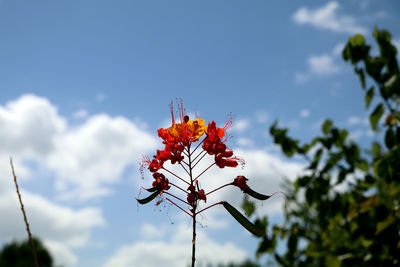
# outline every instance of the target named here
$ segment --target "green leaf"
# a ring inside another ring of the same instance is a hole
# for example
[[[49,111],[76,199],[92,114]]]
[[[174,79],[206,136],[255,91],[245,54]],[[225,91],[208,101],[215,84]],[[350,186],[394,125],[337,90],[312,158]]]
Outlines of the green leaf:
[[[386,131],[385,138],[385,143],[387,148],[390,149],[395,145],[396,141],[396,137],[394,131],[390,128]]]
[[[368,171],[369,167],[369,165],[367,161],[366,160],[362,160],[357,164],[357,168],[358,168],[363,171],[366,172]]]
[[[137,201],[141,204],[145,204],[151,201],[159,195],[159,191],[156,191],[149,196],[145,198],[141,199],[137,199]]]
[[[250,201],[249,200],[246,194],[245,196],[242,203],[241,207],[245,213],[248,217],[252,215],[255,211],[255,206],[254,202]]]
[[[258,228],[245,217],[236,209],[227,202],[223,202],[223,205],[226,210],[245,228],[251,233],[256,236],[261,236],[265,235],[265,231]]]
[[[374,87],[372,86],[367,92],[365,96],[365,100],[366,108],[368,108],[374,96]]]
[[[364,89],[366,88],[365,77],[364,70],[361,68],[354,67],[356,68],[354,69],[355,71],[358,75],[359,76],[362,88]]]
[[[266,200],[271,197],[269,196],[271,195],[266,195],[258,193],[254,191],[250,188],[249,188],[245,190],[245,193],[253,197],[254,198],[261,200]]]
[[[331,129],[333,125],[333,122],[331,120],[327,119],[327,121],[326,119],[322,126],[322,130],[324,134],[328,134]]]
[[[380,103],[374,110],[371,114],[369,118],[370,119],[370,123],[373,130],[376,130],[377,128],[377,124],[379,120],[383,114],[384,112],[384,108],[382,103]]]
[[[373,142],[372,149],[372,153],[374,157],[379,157],[381,153],[381,149],[382,151],[380,144],[377,142]]]
[[[378,234],[386,228],[395,222],[395,218],[391,215],[390,215],[385,219],[387,220],[382,221],[377,224],[376,234]]]

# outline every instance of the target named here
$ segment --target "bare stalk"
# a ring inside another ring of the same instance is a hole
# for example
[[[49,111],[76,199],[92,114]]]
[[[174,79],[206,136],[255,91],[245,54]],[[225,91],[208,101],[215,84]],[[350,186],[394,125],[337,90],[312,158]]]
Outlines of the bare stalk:
[[[32,237],[30,230],[29,225],[24,207],[19,189],[17,181],[17,177],[16,177],[12,161],[12,159],[10,156],[10,163],[14,180],[15,186],[16,186],[16,190],[20,204],[24,219],[24,221],[26,226],[26,230],[28,234],[29,240],[30,245],[32,254],[34,259],[34,265],[35,267],[39,267],[38,260]]]

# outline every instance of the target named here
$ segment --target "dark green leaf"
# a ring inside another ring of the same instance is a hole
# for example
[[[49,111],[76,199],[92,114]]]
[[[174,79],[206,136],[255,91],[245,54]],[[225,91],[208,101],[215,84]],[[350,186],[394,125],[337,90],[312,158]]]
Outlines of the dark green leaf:
[[[223,205],[228,212],[245,228],[251,233],[254,235],[259,236],[261,236],[265,235],[265,231],[259,228],[258,228],[245,217],[236,209],[227,202],[223,202]]]
[[[395,145],[396,141],[396,137],[394,131],[390,128],[388,128],[387,132],[386,130],[385,139],[385,143],[387,148],[390,149]]]
[[[372,86],[367,92],[365,96],[365,100],[366,108],[368,108],[374,96],[374,87]]]
[[[377,128],[377,124],[379,120],[383,114],[384,112],[384,108],[382,103],[380,103],[374,110],[371,114],[369,118],[370,119],[370,123],[373,130],[376,130]]]
[[[330,131],[333,125],[333,122],[331,120],[327,119],[327,121],[326,119],[322,126],[322,130],[324,134],[328,134]]]
[[[268,195],[261,194],[254,191],[250,188],[249,188],[244,191],[244,192],[249,195],[253,197],[254,198],[261,200],[266,200],[271,197]]]
[[[145,204],[151,201],[159,195],[159,191],[156,191],[149,196],[143,199],[137,199],[137,201],[141,204]]]

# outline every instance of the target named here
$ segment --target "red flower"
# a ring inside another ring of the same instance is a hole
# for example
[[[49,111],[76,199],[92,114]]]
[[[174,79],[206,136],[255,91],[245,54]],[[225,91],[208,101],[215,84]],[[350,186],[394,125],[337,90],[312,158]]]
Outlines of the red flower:
[[[206,201],[206,197],[205,193],[203,189],[202,189],[197,192],[198,196],[198,199],[203,200],[204,200],[205,203]]]
[[[238,187],[244,192],[248,189],[249,189],[249,185],[248,187],[247,182],[248,179],[244,176],[237,176],[234,180],[233,185],[237,186]]]
[[[155,180],[152,184],[153,188],[155,188],[160,191],[167,190],[170,188],[168,179],[161,173],[156,172],[152,174]]]

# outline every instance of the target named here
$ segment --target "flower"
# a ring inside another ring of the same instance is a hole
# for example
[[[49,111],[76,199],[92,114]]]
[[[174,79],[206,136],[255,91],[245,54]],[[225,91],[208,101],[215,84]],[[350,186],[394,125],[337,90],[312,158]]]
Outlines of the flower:
[[[248,179],[244,176],[237,176],[234,180],[234,182],[232,184],[238,187],[244,192],[249,189],[249,186],[247,184]]]

